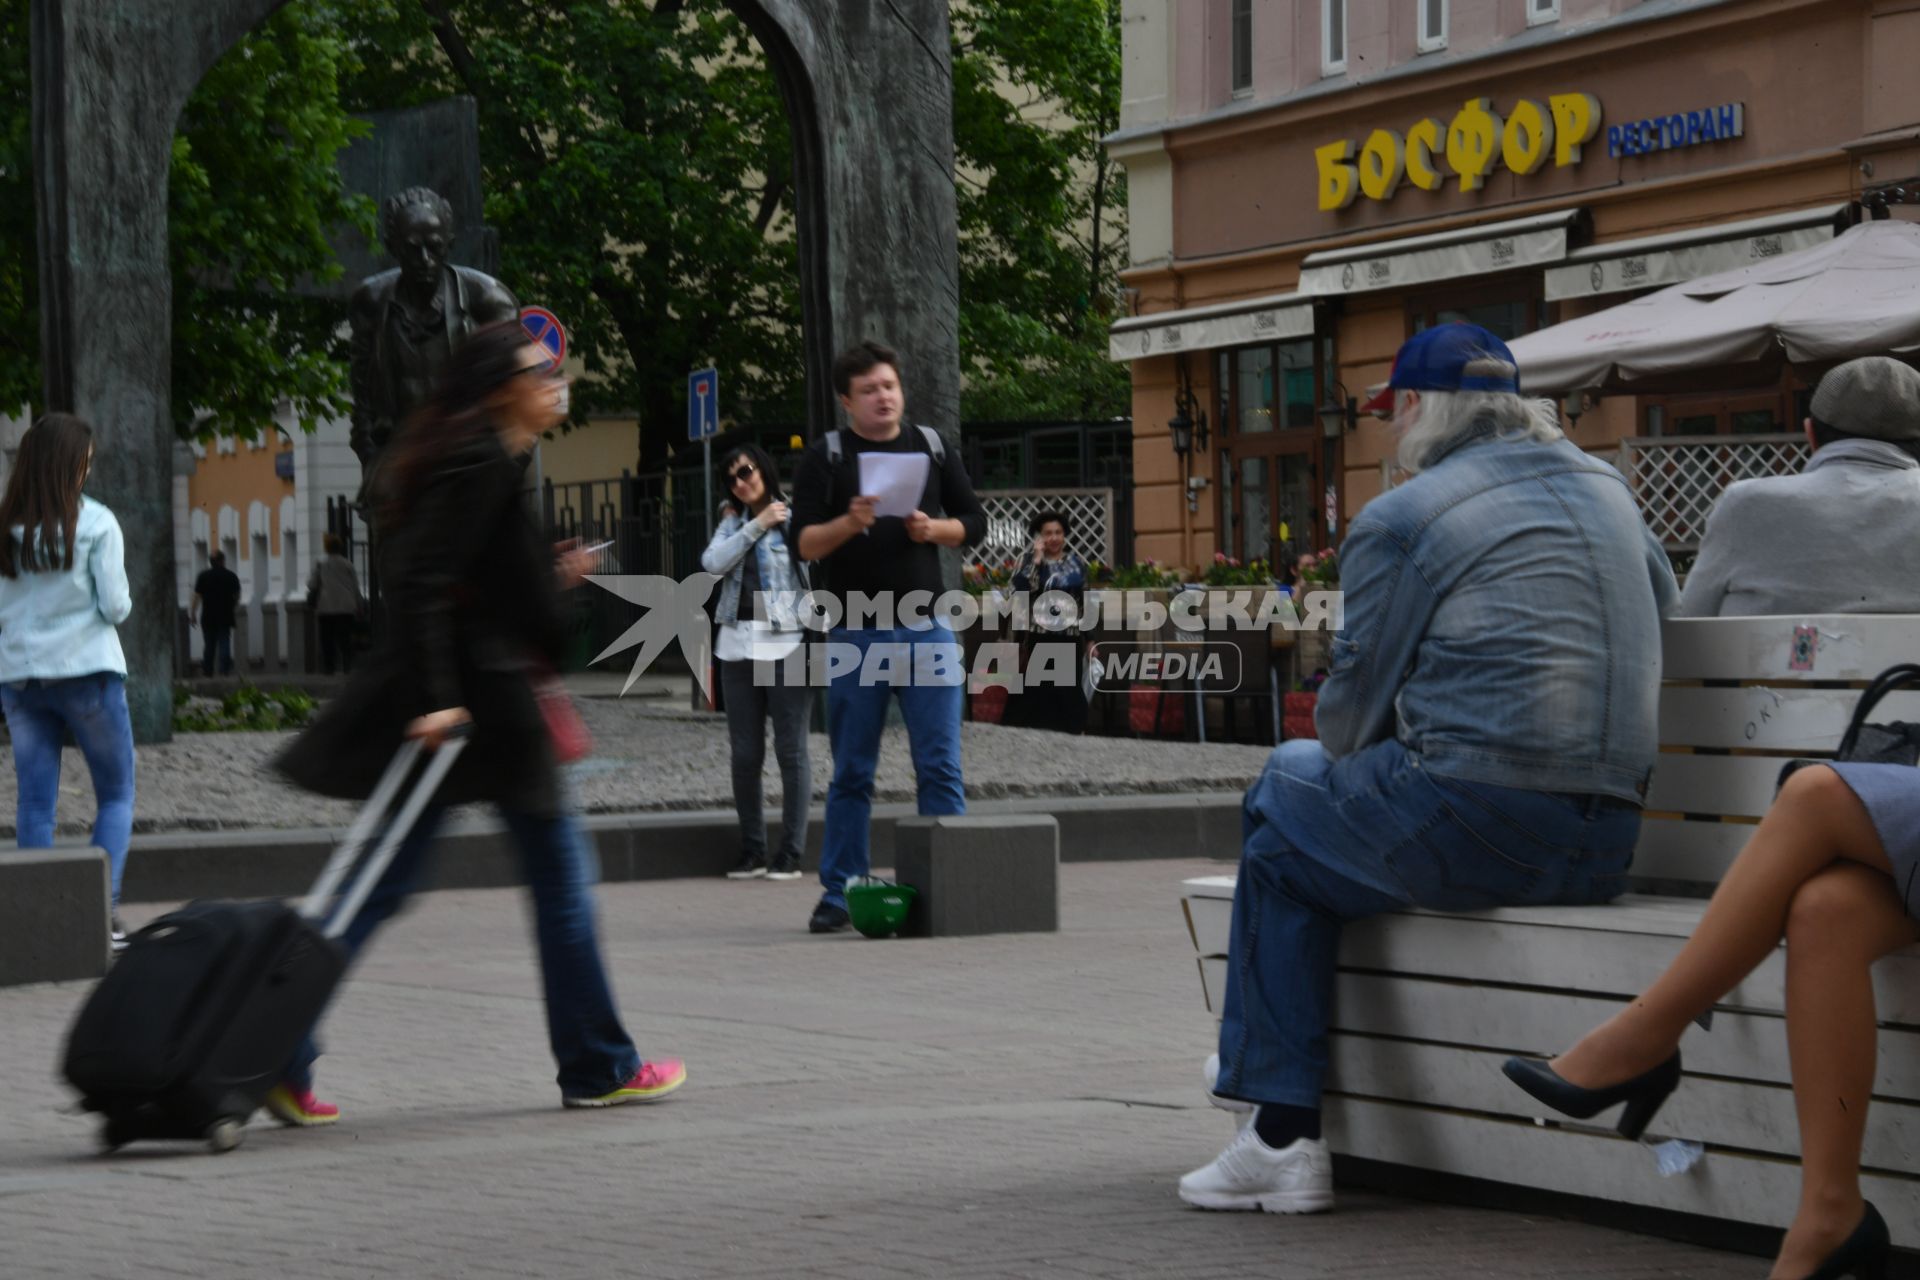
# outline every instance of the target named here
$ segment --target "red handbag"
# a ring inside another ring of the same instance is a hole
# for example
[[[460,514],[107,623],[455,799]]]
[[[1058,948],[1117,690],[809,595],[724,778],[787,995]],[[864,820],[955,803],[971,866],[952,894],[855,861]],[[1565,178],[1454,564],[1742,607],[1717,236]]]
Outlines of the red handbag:
[[[591,735],[560,678],[549,669],[535,668],[531,675],[531,686],[558,763],[569,764],[585,758],[593,747]]]

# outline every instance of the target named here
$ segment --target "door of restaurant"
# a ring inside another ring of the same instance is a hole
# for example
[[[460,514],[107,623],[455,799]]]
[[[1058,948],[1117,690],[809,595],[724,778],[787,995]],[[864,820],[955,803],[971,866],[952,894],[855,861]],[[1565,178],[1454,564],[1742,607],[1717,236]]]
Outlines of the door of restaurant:
[[[1325,397],[1324,370],[1331,357],[1324,344],[1304,340],[1221,352],[1216,365],[1219,417],[1223,430],[1216,456],[1219,497],[1218,549],[1244,564],[1265,559],[1277,572],[1303,554],[1328,544],[1323,503],[1331,478],[1339,475],[1339,441],[1324,438],[1317,409]]]

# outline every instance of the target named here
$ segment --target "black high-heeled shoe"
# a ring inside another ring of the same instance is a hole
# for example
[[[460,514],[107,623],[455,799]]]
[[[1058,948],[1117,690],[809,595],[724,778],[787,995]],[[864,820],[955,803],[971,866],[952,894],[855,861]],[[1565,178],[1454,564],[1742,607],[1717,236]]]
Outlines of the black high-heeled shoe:
[[[1677,1050],[1670,1058],[1639,1076],[1604,1089],[1585,1089],[1567,1082],[1555,1072],[1547,1060],[1510,1057],[1503,1066],[1504,1074],[1532,1097],[1575,1119],[1587,1119],[1615,1104],[1627,1102],[1616,1127],[1621,1136],[1637,1140],[1681,1078],[1681,1057]]]
[[[1871,1202],[1867,1202],[1862,1220],[1849,1236],[1806,1280],[1839,1280],[1843,1277],[1853,1277],[1857,1280],[1886,1280],[1891,1247],[1889,1230],[1883,1218]]]

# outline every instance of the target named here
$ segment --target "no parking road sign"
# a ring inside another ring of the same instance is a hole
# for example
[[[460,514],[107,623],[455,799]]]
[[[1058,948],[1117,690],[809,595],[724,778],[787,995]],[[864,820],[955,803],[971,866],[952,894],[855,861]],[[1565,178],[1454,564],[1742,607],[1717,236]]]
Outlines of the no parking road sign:
[[[718,373],[716,368],[710,367],[690,374],[688,378],[688,440],[707,440],[719,433]]]
[[[520,320],[530,339],[546,351],[550,360],[549,368],[558,368],[564,361],[567,351],[567,335],[558,318],[550,311],[542,307],[530,306],[521,309]]]

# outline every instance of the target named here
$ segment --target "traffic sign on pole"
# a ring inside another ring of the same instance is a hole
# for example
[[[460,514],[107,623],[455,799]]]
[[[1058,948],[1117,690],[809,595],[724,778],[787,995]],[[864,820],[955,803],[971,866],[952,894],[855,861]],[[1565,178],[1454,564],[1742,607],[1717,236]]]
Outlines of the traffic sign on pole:
[[[711,367],[691,373],[688,378],[688,440],[707,440],[719,432],[719,383],[717,369]]]
[[[542,307],[530,306],[521,309],[520,320],[531,341],[545,350],[550,358],[549,368],[558,368],[564,361],[567,351],[567,338],[566,331],[554,313]]]

